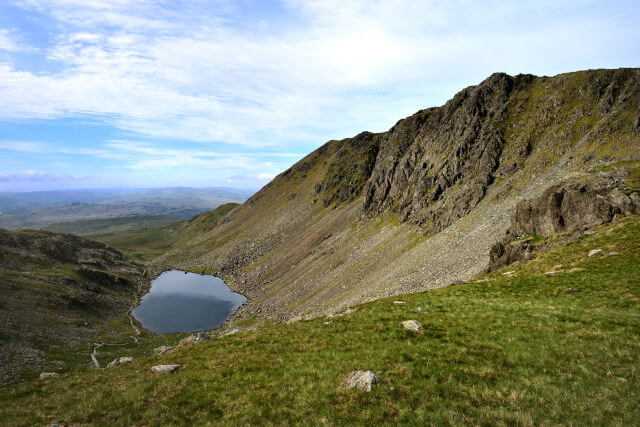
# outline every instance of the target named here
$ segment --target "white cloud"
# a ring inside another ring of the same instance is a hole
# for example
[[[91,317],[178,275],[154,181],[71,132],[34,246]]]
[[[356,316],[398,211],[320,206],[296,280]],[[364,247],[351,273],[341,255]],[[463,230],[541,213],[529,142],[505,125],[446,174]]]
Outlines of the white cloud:
[[[0,149],[20,152],[31,153],[40,153],[49,149],[47,145],[42,143],[37,142],[21,141],[0,141]]]
[[[259,17],[243,16],[249,12],[234,2],[156,2],[148,0],[30,0],[24,4],[54,18],[62,29],[46,48],[46,57],[60,68],[46,74],[10,63],[0,64],[0,118],[54,118],[93,114],[122,129],[150,136],[205,142],[219,141],[252,147],[317,145],[325,139],[349,136],[361,130],[383,131],[403,115],[443,102],[466,84],[477,83],[494,71],[550,74],[582,68],[636,65],[640,54],[630,48],[629,40],[637,40],[640,32],[633,24],[620,25],[620,10],[637,9],[632,2],[619,2],[616,7],[601,1],[585,0],[559,3],[547,1],[499,2],[452,1],[447,2],[399,0],[389,1],[288,0],[284,3],[290,16],[282,25],[258,25]],[[0,48],[15,46],[6,31],[0,33]],[[163,163],[156,158],[147,167]]]

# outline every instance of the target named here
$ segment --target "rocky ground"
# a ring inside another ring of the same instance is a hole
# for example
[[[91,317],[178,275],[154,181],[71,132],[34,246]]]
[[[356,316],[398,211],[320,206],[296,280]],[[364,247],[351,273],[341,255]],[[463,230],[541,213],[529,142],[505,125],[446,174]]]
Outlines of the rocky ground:
[[[90,365],[93,343],[106,338],[114,342],[130,341],[135,332],[128,316],[141,294],[149,287],[149,279],[144,267],[130,260],[119,252],[100,243],[69,234],[32,230],[10,232],[0,229],[0,361],[0,381],[4,382],[33,377],[42,370],[60,370],[81,365]]]

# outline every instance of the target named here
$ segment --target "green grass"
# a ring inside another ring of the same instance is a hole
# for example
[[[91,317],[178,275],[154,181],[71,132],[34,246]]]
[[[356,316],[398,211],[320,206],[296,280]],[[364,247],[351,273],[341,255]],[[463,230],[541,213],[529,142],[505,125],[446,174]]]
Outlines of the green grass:
[[[483,281],[381,300],[359,306],[354,313],[330,319],[322,318],[216,339],[161,356],[138,359],[131,364],[104,371],[89,370],[67,373],[60,378],[0,391],[0,424],[29,425],[58,422],[106,425],[247,424],[422,424],[455,425],[459,424],[588,425],[599,424],[634,425],[640,417],[640,268],[640,217],[631,217],[600,228],[596,235],[584,237],[576,243],[541,255],[528,265],[506,267],[517,272],[510,278],[499,271],[486,276]],[[352,369],[373,369],[383,382],[370,393],[343,389],[340,382]],[[180,363],[184,366],[173,375],[151,374],[150,366],[161,363]],[[418,336],[403,330],[399,322],[414,318],[422,323],[425,332]],[[602,247],[603,253],[588,258],[588,250]],[[580,292],[564,294],[569,287],[579,288]],[[564,273],[551,275],[543,274],[553,269]],[[393,304],[393,300],[407,301],[402,305]]]
[[[163,222],[161,221],[143,228],[134,229],[126,231],[125,230],[109,233],[91,235],[91,238],[106,244],[139,261],[144,262],[150,261],[166,252],[178,243],[190,240],[215,228],[219,220],[239,204],[233,203],[227,203],[213,210],[201,213],[188,220],[182,221]]]
[[[117,233],[126,232],[143,229],[149,229],[166,228],[180,221],[179,218],[166,215],[140,215],[138,216],[132,216],[112,218],[90,219],[70,221],[52,224],[42,228],[47,230],[71,233],[85,236],[98,234]]]

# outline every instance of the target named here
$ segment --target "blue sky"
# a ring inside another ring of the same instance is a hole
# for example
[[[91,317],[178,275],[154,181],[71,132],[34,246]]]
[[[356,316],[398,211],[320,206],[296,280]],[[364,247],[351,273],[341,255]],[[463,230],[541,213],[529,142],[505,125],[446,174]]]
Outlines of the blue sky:
[[[640,2],[635,1],[466,1],[284,0],[280,1],[222,0],[1,0],[0,5],[0,192],[72,188],[183,186],[230,186],[256,189],[327,140],[352,136],[363,130],[384,131],[401,118],[423,108],[440,105],[465,86],[478,83],[495,71],[553,75],[587,68],[640,67]]]

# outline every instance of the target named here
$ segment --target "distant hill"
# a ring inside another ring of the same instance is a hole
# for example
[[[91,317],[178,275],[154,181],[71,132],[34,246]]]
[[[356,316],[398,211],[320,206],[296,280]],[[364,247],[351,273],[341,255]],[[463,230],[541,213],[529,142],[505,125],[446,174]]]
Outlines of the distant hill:
[[[32,192],[28,193],[0,193],[0,227],[9,229],[41,227],[56,223],[90,219],[98,219],[145,215],[162,215],[182,219],[189,218],[201,212],[215,208],[223,204],[233,202],[242,202],[250,196],[251,192],[237,189],[236,188],[179,188],[131,189]],[[67,231],[77,231],[72,228]]]

